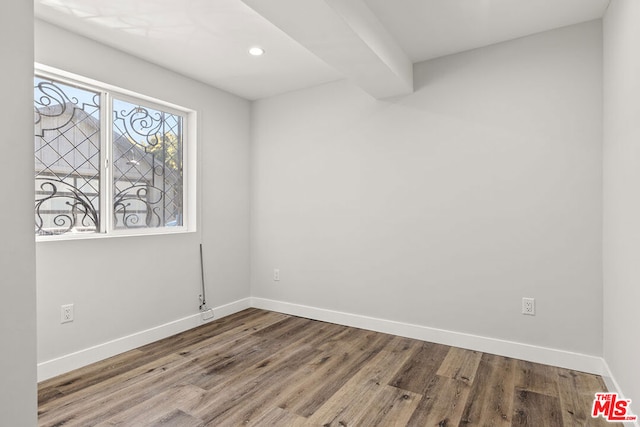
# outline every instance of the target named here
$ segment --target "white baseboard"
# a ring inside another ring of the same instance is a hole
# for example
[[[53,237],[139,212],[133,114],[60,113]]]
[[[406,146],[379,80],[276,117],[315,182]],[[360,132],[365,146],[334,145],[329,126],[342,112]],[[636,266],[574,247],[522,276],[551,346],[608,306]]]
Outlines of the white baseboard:
[[[518,359],[601,375],[605,374],[604,360],[599,357],[491,338],[433,328],[417,325],[358,315],[268,299],[251,297],[251,307],[264,309],[308,318],[338,324],[442,344],[474,350]]]
[[[604,372],[602,376],[609,391],[618,393],[622,398],[626,398],[626,396],[615,379],[608,365],[604,359],[603,360]],[[635,415],[640,416],[640,406],[632,401],[631,409],[634,416]],[[639,421],[633,422],[628,422],[622,423],[627,427],[640,427]]]
[[[622,394],[605,361],[599,357],[468,334],[342,312],[262,298],[251,297],[213,308],[215,320],[252,307],[338,324],[458,347],[591,373],[603,376],[610,391],[615,391]],[[200,312],[180,319],[47,361],[38,364],[38,381],[42,381],[67,372],[193,328],[207,322],[202,319]],[[636,424],[629,424],[629,427],[640,427]]]
[[[38,381],[42,381],[70,371],[153,342],[185,331],[208,322],[202,319],[201,315],[198,313],[159,326],[142,331],[66,355],[54,359],[39,363],[37,367],[37,373]],[[250,307],[250,299],[246,298],[228,304],[213,308],[215,319],[221,318],[243,310]]]

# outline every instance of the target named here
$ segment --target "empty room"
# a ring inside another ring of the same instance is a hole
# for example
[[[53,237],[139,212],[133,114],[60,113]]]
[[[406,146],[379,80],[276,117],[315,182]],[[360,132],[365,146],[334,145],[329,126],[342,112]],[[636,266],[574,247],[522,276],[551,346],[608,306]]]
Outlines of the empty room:
[[[5,0],[0,6],[4,138],[0,166],[5,195],[0,213],[4,236],[0,251],[0,426],[637,426],[640,412],[640,313],[640,0],[76,0]]]

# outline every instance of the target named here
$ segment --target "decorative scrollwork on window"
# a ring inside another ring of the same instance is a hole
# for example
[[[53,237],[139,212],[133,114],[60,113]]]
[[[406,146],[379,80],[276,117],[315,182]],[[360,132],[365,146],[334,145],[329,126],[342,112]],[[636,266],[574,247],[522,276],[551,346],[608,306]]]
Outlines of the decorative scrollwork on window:
[[[74,119],[76,111],[84,111],[94,109],[99,109],[99,103],[100,95],[97,93],[90,93],[89,98],[91,102],[82,102],[75,96],[70,96],[65,93],[61,85],[58,85],[50,81],[40,81],[35,84],[34,103],[34,113],[35,135],[42,137],[45,130],[54,130],[63,128],[71,123]],[[51,120],[55,117],[55,121]]]
[[[114,128],[113,134],[117,136],[114,146],[113,179],[114,191],[114,228],[160,227],[182,225],[182,117],[173,114],[144,107],[114,98],[113,124]]]
[[[94,231],[99,223],[99,216],[90,199],[76,187],[68,183],[55,179],[49,179],[37,178],[36,183],[37,192],[35,205],[36,233],[43,235],[50,235],[63,234],[74,229],[81,231]]]
[[[108,118],[101,114],[101,105],[106,102],[100,95],[108,91],[85,89],[82,84],[65,83],[60,80],[36,76],[34,80],[35,192],[35,231],[38,236],[70,233],[109,232],[115,229],[150,228],[183,226],[183,124],[184,114],[165,111],[164,107],[154,108],[134,104],[112,95],[112,109]],[[102,150],[112,158],[103,166]],[[105,224],[100,223],[105,214],[113,218]],[[108,134],[108,140],[101,140],[102,133]],[[111,132],[102,132],[103,126],[110,128]]]
[[[155,146],[158,142],[157,134],[161,131],[164,124],[163,113],[156,111],[151,112],[147,109],[142,107],[137,107],[127,110],[114,111],[115,120],[120,122],[123,126],[123,134],[127,136],[137,144],[141,136],[147,144],[140,144],[144,146],[148,145]]]
[[[134,184],[117,193],[114,197],[114,219],[116,228],[121,225],[127,228],[144,227],[156,227],[163,226],[162,219],[162,208],[163,195],[161,189],[145,184]],[[144,217],[144,221],[140,220]]]
[[[99,217],[100,147],[100,94],[49,80],[36,77],[34,87],[35,178],[36,182],[35,215],[35,232],[39,235],[50,235],[63,234],[71,231],[80,232],[97,232],[100,227]]]

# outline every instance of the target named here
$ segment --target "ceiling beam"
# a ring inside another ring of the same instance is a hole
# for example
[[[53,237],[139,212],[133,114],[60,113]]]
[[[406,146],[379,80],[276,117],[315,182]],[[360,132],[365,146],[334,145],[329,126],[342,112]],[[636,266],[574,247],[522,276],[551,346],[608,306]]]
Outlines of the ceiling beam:
[[[376,16],[362,0],[241,0],[246,4],[317,56],[374,97],[379,99],[411,93],[413,89],[413,74],[411,61],[385,29]]]

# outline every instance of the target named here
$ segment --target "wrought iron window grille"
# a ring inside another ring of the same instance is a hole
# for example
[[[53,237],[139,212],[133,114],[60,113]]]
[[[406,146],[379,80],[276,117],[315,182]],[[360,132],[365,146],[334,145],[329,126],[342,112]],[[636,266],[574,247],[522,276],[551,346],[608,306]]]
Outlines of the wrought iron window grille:
[[[35,232],[37,236],[63,235],[70,233],[109,233],[118,231],[183,227],[185,199],[184,188],[184,158],[185,130],[187,113],[148,103],[141,103],[127,96],[43,75],[36,75],[34,80],[35,196]]]

